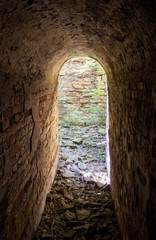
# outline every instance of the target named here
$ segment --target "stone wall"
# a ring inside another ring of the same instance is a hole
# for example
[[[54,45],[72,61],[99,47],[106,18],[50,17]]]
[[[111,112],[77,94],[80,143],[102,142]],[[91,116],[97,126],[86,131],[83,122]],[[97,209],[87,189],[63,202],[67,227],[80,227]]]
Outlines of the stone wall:
[[[155,89],[154,78],[155,73],[151,72],[150,65],[148,71],[142,75],[142,69],[144,68],[143,64],[137,75],[133,76],[133,67],[130,74],[128,84],[119,84],[118,82],[119,74],[121,77],[121,72],[115,76],[116,82],[115,86],[110,80],[110,137],[111,171],[111,179],[112,193],[116,207],[116,211],[119,221],[124,239],[128,240],[136,238],[137,240],[144,239],[154,240],[156,233],[155,229],[156,225],[155,210],[155,188],[156,184],[155,177],[155,157],[154,153],[155,145],[155,132],[154,128],[155,124],[155,120],[153,108],[154,93]],[[122,75],[122,79],[126,79],[129,73],[128,68]],[[121,92],[118,96],[114,95],[114,92]],[[134,66],[138,65],[137,61],[135,61]],[[149,86],[149,82],[154,87]],[[114,113],[115,119],[113,116]]]
[[[57,78],[59,71],[64,63],[73,56],[89,56],[97,60],[104,68],[108,77],[110,124],[111,188],[123,240],[156,240],[156,210],[155,206],[156,196],[156,129],[155,114],[156,100],[155,95],[156,89],[155,78],[156,63],[155,59],[156,39],[155,30],[156,24],[156,6],[155,1],[137,0],[117,0],[81,1],[65,0],[53,1],[48,0],[38,1],[21,1],[9,0],[0,2],[1,17],[0,22],[0,74],[1,78],[0,87],[0,149],[1,153],[0,168],[0,239],[11,240],[27,240],[31,239],[41,216],[45,201],[46,195],[54,178],[57,165],[58,144],[57,129]]]
[[[0,120],[0,154],[1,152],[0,171],[1,193],[0,197],[1,201],[0,210],[0,233],[1,239],[17,239],[23,234],[22,239],[30,239],[32,234],[32,230],[38,223],[38,210],[42,211],[44,206],[43,199],[44,199],[52,181],[54,176],[51,176],[51,170],[56,169],[57,163],[52,162],[58,154],[57,131],[57,105],[53,105],[57,96],[57,95],[48,90],[40,91],[34,95],[37,110],[26,107],[26,95],[25,90],[22,84],[13,85],[13,91],[12,95],[9,99],[9,106],[1,113]],[[34,124],[36,120],[38,123]],[[44,155],[46,151],[46,157]]]
[[[87,58],[73,58],[65,63],[61,70],[59,74],[58,80],[59,84],[59,117],[62,118],[68,113],[67,106],[69,109],[71,104],[73,109],[77,109],[81,112],[85,112],[88,106],[95,106],[100,105],[103,109],[106,104],[106,74],[103,69],[95,60]],[[98,93],[99,90],[99,95]]]

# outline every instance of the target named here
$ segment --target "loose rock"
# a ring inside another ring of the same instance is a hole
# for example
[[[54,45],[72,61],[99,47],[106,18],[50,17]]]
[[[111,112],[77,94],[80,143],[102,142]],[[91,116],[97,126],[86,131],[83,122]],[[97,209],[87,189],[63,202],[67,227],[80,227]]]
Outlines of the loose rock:
[[[66,171],[63,173],[62,172],[62,176],[66,178],[70,178],[74,177],[74,173],[68,170],[64,170]]]
[[[54,182],[50,192],[47,197],[47,200],[44,212],[39,226],[35,235],[37,240],[47,239],[56,240],[110,240],[120,240],[120,237],[114,211],[114,206],[111,198],[110,185],[106,185],[108,181],[105,166],[105,145],[101,145],[104,139],[102,134],[98,133],[99,128],[94,126],[87,129],[87,138],[83,138],[83,144],[79,144],[75,142],[72,143],[72,139],[79,140],[76,135],[78,131],[80,135],[83,128],[73,126],[72,128],[66,128],[61,132],[64,136],[68,135],[68,139],[62,139],[63,145],[60,150],[60,159],[58,171]],[[98,147],[94,147],[96,142],[100,143]],[[76,146],[72,150],[71,145]]]
[[[90,210],[82,209],[76,209],[76,215],[79,221],[80,220],[84,220],[84,219],[88,218],[91,212]]]
[[[78,165],[79,169],[84,170],[86,169],[86,164],[81,162],[79,162]]]
[[[72,212],[68,210],[65,212],[65,216],[68,220],[72,220],[76,218],[76,217],[75,213]]]

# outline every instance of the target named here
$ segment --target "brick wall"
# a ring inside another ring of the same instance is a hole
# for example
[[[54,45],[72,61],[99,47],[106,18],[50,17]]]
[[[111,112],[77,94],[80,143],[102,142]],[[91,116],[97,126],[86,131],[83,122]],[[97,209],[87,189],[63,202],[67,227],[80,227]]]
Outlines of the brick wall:
[[[89,56],[101,63],[107,73],[110,109],[110,145],[111,167],[111,188],[121,231],[124,240],[156,240],[156,211],[155,207],[156,195],[155,190],[156,182],[155,137],[156,133],[155,110],[156,103],[155,94],[156,90],[155,77],[155,59],[156,39],[155,35],[156,11],[155,1],[126,0],[112,1],[105,0],[93,1],[62,1],[21,1],[10,0],[1,2],[0,43],[0,137],[0,240],[30,240],[40,219],[48,190],[54,178],[57,165],[58,144],[57,129],[57,77],[62,65],[70,58],[76,56]]]
[[[82,112],[85,112],[88,106],[99,106],[103,109],[106,104],[106,82],[107,78],[103,68],[93,59],[77,57],[67,61],[60,71],[58,79],[59,85],[58,92],[59,90],[59,117],[62,118],[68,113],[67,107],[72,106],[72,109],[77,109]],[[89,66],[90,63],[90,68]]]
[[[38,225],[38,218],[36,214],[39,209],[43,209],[45,196],[54,177],[51,171],[57,167],[57,160],[54,164],[58,153],[57,118],[57,105],[54,104],[57,98],[57,94],[52,93],[50,90],[45,90],[37,92],[35,97],[38,99],[38,117],[34,117],[32,108],[28,109],[25,108],[26,102],[25,97],[26,97],[23,85],[18,84],[17,86],[13,86],[13,93],[9,100],[9,105],[7,109],[1,113],[0,132],[0,151],[1,155],[0,162],[0,174],[1,192],[0,199],[1,203],[0,208],[0,231],[1,239],[18,239],[22,234],[22,239],[30,239],[34,225]],[[38,122],[38,127],[35,126],[36,119]],[[34,140],[38,144],[34,148]],[[39,159],[45,154],[43,160]],[[14,227],[14,231],[10,230]]]

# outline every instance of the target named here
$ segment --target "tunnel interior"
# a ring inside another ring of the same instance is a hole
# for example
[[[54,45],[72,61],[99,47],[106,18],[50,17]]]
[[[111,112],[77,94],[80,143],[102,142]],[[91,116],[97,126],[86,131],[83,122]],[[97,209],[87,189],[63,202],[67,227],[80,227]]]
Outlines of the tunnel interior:
[[[107,0],[91,1],[84,0],[52,1],[48,0],[36,1],[21,1],[9,0],[0,2],[1,19],[0,24],[0,74],[1,78],[0,97],[0,225],[0,238],[7,240],[31,240],[38,225],[44,208],[46,196],[49,191],[54,179],[58,162],[58,103],[57,78],[62,65],[73,56],[87,56],[96,59],[105,69],[108,79],[109,113],[109,127],[111,178],[111,190],[121,234],[124,240],[137,239],[152,240],[156,239],[156,210],[155,206],[156,196],[156,114],[155,75],[156,64],[155,57],[156,33],[155,29],[156,25],[155,17],[156,4],[154,0],[127,0],[111,1]]]
[[[110,187],[109,169],[108,154],[108,146],[106,123],[106,122],[108,105],[107,82],[107,77],[103,68],[96,60],[84,57],[75,57],[65,62],[59,73],[58,80],[58,106],[59,112],[58,116],[59,136],[59,150],[58,165],[55,178],[51,188],[46,198],[46,202],[40,223],[34,236],[33,240],[54,239],[58,240],[70,239],[75,240],[79,239],[83,240],[92,239],[120,240],[120,234],[115,215],[114,206],[111,198]]]

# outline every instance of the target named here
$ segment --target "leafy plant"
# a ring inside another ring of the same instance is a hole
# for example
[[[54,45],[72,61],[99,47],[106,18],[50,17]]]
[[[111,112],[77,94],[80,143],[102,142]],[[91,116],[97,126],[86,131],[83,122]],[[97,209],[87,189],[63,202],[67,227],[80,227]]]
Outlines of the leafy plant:
[[[106,96],[106,90],[98,88],[94,88],[90,89],[91,88],[88,88],[84,89],[84,92],[92,94],[92,97],[95,97]]]

